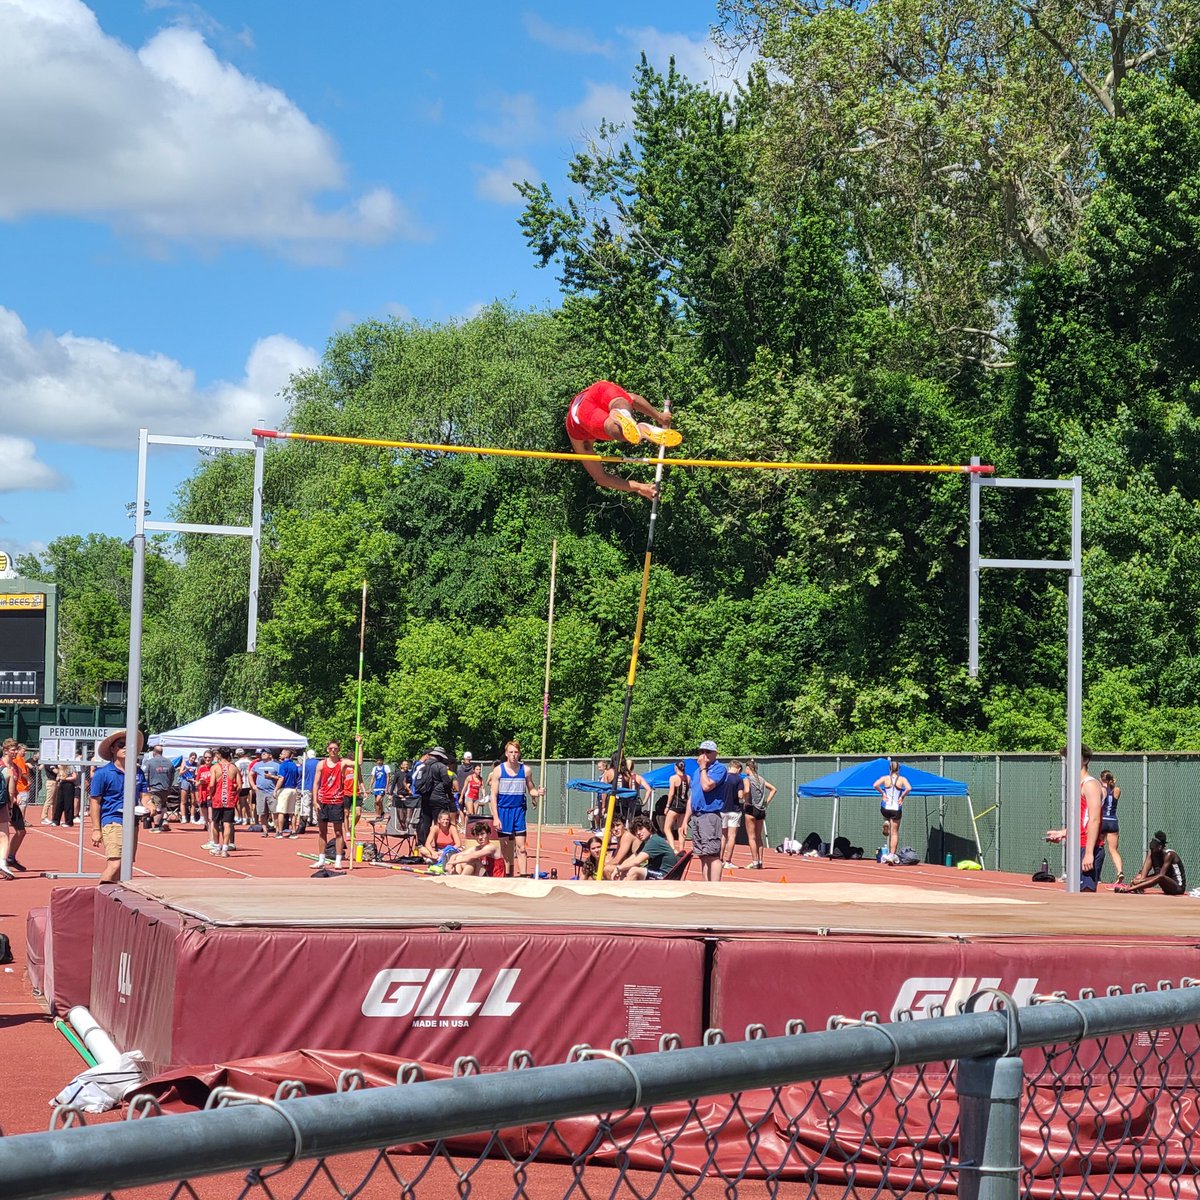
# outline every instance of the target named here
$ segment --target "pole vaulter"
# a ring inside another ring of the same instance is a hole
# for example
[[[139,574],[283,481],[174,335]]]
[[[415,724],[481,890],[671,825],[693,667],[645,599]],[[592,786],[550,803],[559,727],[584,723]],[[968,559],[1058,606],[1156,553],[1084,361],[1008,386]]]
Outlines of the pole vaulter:
[[[595,878],[602,879],[610,840],[618,789],[623,771],[625,741],[637,670],[639,651],[644,619],[656,522],[660,500],[660,488],[665,458],[666,445],[659,445],[645,551],[638,607],[625,695],[616,752],[613,762],[613,780],[606,811],[605,824]],[[669,415],[669,401],[664,408]]]

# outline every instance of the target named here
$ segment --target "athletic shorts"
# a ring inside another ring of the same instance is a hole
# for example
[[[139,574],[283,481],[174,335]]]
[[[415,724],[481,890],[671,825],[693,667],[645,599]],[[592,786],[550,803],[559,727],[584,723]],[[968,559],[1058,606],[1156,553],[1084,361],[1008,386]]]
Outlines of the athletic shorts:
[[[722,812],[698,813],[693,812],[690,826],[690,835],[695,853],[701,857],[718,857],[721,849]]]
[[[720,813],[722,820],[722,827],[725,829],[737,829],[741,823],[742,813],[739,811]]]
[[[212,806],[211,810],[214,822],[221,822],[225,821],[232,822],[235,820],[236,809],[232,806]]]
[[[670,802],[668,809],[669,811],[678,815],[684,815],[687,810],[687,799],[677,799]]]
[[[15,832],[26,830],[26,823],[24,813],[20,804],[11,806],[10,820],[12,828]]]
[[[604,427],[610,413],[610,403],[613,398],[619,397],[624,398],[632,410],[632,402],[626,392],[616,385],[605,381],[599,381],[575,396],[568,408],[566,418],[566,429],[569,437],[582,441],[609,441],[613,439]]]
[[[166,807],[169,795],[169,789],[154,788],[150,790],[150,795],[153,802],[160,807]]]
[[[896,822],[898,824],[902,818],[902,809],[898,808],[889,808],[888,806],[881,804],[880,811],[883,819]]]
[[[527,829],[526,822],[526,808],[514,808],[498,807],[498,820],[501,837],[512,837],[525,835]]]
[[[341,803],[334,804],[320,804],[317,809],[317,820],[338,825],[344,824],[345,816],[345,809]]]
[[[1081,872],[1080,881],[1080,891],[1094,893],[1098,891],[1098,884],[1106,856],[1105,848],[1102,843],[1098,843],[1093,856],[1093,868],[1091,872]],[[1086,850],[1081,848],[1081,859]]]
[[[1100,831],[1102,834],[1115,833],[1119,833],[1119,823],[1117,818],[1101,819]]]
[[[247,787],[243,788],[239,788],[238,794],[239,799],[246,800],[249,798],[251,789]]]
[[[180,787],[181,795],[185,795],[189,793],[194,793],[196,790],[196,786],[194,782],[185,782],[187,781],[181,783]]]
[[[766,809],[752,805],[747,805],[744,810],[745,817],[759,821],[764,821],[766,818]]]

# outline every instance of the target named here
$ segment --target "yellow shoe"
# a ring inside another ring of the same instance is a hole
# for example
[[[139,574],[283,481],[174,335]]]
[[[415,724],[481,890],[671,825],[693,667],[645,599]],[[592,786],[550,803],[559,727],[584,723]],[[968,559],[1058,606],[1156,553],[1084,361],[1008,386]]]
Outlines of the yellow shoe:
[[[677,447],[682,442],[682,436],[677,430],[655,426],[648,423],[643,422],[637,424],[637,428],[643,438],[655,444],[669,448]]]
[[[626,442],[636,445],[640,442],[642,437],[641,428],[628,413],[620,409],[612,410],[611,415],[616,419],[619,425],[622,436]]]

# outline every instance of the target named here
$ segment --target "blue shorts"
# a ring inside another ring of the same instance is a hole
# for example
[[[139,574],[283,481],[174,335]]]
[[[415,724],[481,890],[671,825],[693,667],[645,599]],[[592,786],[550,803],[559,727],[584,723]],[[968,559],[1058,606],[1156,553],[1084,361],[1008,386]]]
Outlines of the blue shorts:
[[[526,834],[526,809],[522,807],[497,807],[497,818],[500,828],[500,836],[505,837],[520,836]]]

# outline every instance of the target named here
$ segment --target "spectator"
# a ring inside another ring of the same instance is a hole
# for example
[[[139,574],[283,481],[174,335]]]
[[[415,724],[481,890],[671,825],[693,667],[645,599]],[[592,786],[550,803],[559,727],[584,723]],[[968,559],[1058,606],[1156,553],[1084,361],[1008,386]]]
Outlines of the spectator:
[[[449,872],[462,875],[490,876],[494,865],[501,853],[500,843],[492,838],[492,827],[487,821],[477,821],[471,827],[470,831],[473,843],[453,856],[447,868]]]
[[[204,824],[196,799],[198,763],[197,754],[193,751],[181,765],[179,773],[181,821],[185,824]]]
[[[463,751],[461,759],[455,771],[455,793],[460,799],[460,808],[463,790],[467,780],[474,770],[474,764],[472,751]]]
[[[9,851],[12,834],[12,815],[14,807],[15,789],[15,781],[12,770],[12,751],[6,743],[0,750],[0,877],[7,879],[14,878],[13,870],[8,866]]]
[[[146,827],[158,832],[166,832],[165,818],[170,790],[174,781],[175,769],[172,761],[164,756],[162,743],[153,745],[150,754],[144,760],[142,768],[149,790],[150,800],[149,805],[150,811],[146,820]]]
[[[301,777],[301,788],[298,806],[298,829],[293,826],[299,834],[305,833],[309,821],[315,820],[315,778],[318,762],[315,750],[310,748],[306,750]]]
[[[374,812],[378,817],[384,814],[387,802],[386,798],[388,793],[391,772],[382,755],[376,755],[370,781],[371,793],[374,803]]]
[[[689,805],[690,783],[684,759],[676,760],[674,773],[671,777],[668,787],[664,835],[676,854],[683,853]]]
[[[439,869],[444,869],[449,858],[463,847],[463,843],[451,809],[440,810],[425,842],[418,847],[418,854]]]
[[[215,850],[218,844],[213,826],[213,817],[210,792],[211,775],[214,757],[211,751],[205,751],[201,756],[197,769],[197,797],[203,819],[208,829],[208,841],[201,847],[211,851]]]
[[[292,757],[293,752],[287,748],[280,750],[280,759],[275,780],[274,804],[275,822],[275,838],[283,838],[286,834],[290,839],[297,836],[293,824],[299,800],[300,769]]]
[[[233,753],[228,747],[220,747],[217,752],[216,761],[211,764],[208,783],[212,817],[211,853],[216,856],[227,857],[236,848],[235,841],[236,816],[240,795],[242,775],[234,760]]]
[[[1090,747],[1081,744],[1080,751],[1081,764],[1079,781],[1081,858],[1080,891],[1096,893],[1105,857],[1105,851],[1100,832],[1103,792],[1100,782],[1089,773],[1092,754]],[[1068,830],[1065,828],[1047,831],[1046,840],[1060,843],[1066,840]],[[1060,752],[1060,757],[1066,758],[1067,751],[1064,747]]]
[[[423,761],[414,778],[414,787],[420,802],[420,818],[418,824],[417,843],[422,846],[429,837],[429,832],[441,811],[447,811],[453,816],[455,811],[454,790],[454,775],[449,766],[448,754],[441,746],[435,746],[422,756]]]
[[[278,766],[270,749],[265,749],[260,752],[258,760],[251,765],[250,772],[254,794],[254,812],[264,838],[270,837],[272,829],[274,796],[278,777]]]
[[[721,848],[722,844],[722,816],[727,770],[719,761],[716,743],[705,739],[697,752],[695,769],[689,773],[691,810],[690,835],[694,849],[701,862],[703,879],[710,882],[719,882],[722,876]]]
[[[22,872],[27,868],[17,859],[17,852],[26,837],[24,807],[29,795],[31,775],[24,755],[25,746],[10,738],[5,741],[5,774],[9,799],[9,820],[11,827],[7,849],[2,865],[10,870]]]
[[[235,753],[235,765],[239,773],[240,781],[235,820],[236,824],[248,825],[252,823],[253,814],[250,798],[252,787],[252,780],[250,774],[252,760],[244,748],[236,748]]]
[[[65,763],[60,766],[57,771],[52,824],[57,825],[73,826],[75,819],[76,798],[78,786],[78,775],[73,764]]]
[[[722,839],[721,856],[725,870],[735,869],[732,861],[735,851],[738,831],[742,822],[745,791],[745,782],[740,761],[735,760],[730,762],[726,776],[722,805]]]
[[[898,853],[899,835],[904,800],[911,790],[911,784],[900,772],[899,762],[894,758],[889,760],[889,771],[872,785],[881,797],[882,834],[887,840],[887,850],[879,861],[891,865],[898,865],[900,861]]]
[[[633,758],[625,758],[623,766],[618,773],[618,758],[615,754],[602,775],[602,782],[614,785],[622,790],[633,791],[633,795],[629,797],[617,796],[615,810],[627,825],[642,809],[643,795],[648,802],[652,794],[652,790],[643,777],[635,771]]]
[[[1105,840],[1106,847],[1113,860],[1117,872],[1116,883],[1124,883],[1123,861],[1119,851],[1119,826],[1117,807],[1122,792],[1111,770],[1105,770],[1100,773],[1100,781],[1103,788],[1100,831]]]
[[[416,806],[412,803],[412,775],[410,761],[406,759],[401,761],[396,771],[392,773],[389,789],[392,806],[401,812],[401,819]]]
[[[480,764],[475,764],[463,780],[460,793],[460,808],[463,815],[464,825],[473,822],[476,817],[490,815],[485,811],[481,813],[481,799],[483,788],[482,772]]]
[[[119,879],[124,837],[124,802],[126,763],[126,731],[118,730],[104,739],[97,748],[97,754],[106,763],[93,773],[90,788],[92,833],[92,845],[104,847],[106,866],[100,878],[101,883],[113,882]],[[145,776],[139,767],[136,771],[135,791],[140,804],[147,804],[149,794]],[[132,823],[133,855],[136,855],[139,822],[135,819]],[[143,736],[139,730],[136,753],[141,753],[144,743]]]
[[[744,812],[751,858],[748,869],[762,869],[763,831],[769,805],[777,794],[777,788],[760,775],[756,761],[750,758],[746,764]]]
[[[1165,895],[1178,896],[1188,894],[1185,869],[1181,859],[1175,851],[1168,848],[1166,834],[1158,830],[1151,839],[1142,868],[1127,887],[1121,883],[1118,890],[1141,893],[1158,886]]]
[[[632,851],[622,862],[614,867],[613,878],[629,880],[660,879],[675,865],[677,855],[670,843],[662,836],[654,832],[650,821],[642,815],[632,821],[631,832],[634,843]]]
[[[45,779],[45,796],[42,813],[41,825],[49,825],[55,823],[52,819],[55,805],[58,774],[58,769],[56,765],[47,763],[42,768]]]

